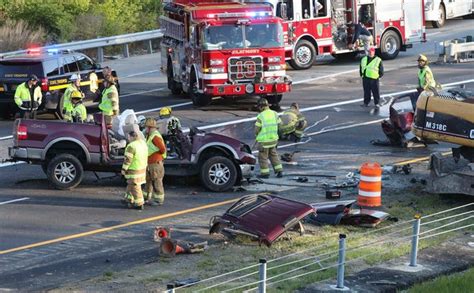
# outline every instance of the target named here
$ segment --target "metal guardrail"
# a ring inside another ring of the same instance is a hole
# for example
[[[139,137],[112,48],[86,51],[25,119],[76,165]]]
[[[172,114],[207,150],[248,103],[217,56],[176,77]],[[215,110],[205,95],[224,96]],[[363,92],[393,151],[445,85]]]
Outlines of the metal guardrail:
[[[147,31],[114,36],[74,42],[52,45],[38,48],[41,50],[55,49],[60,50],[81,50],[98,48],[97,57],[97,62],[103,62],[104,57],[103,48],[108,46],[123,45],[123,51],[124,57],[129,57],[129,50],[128,45],[131,43],[143,41],[147,41],[147,49],[150,54],[153,52],[151,41],[160,38],[164,35],[161,30],[150,30],[152,31]],[[25,53],[28,51],[26,50],[19,50],[11,52],[0,53],[0,57],[8,56]]]
[[[435,46],[435,53],[439,55],[439,61],[446,62],[461,62],[474,61],[474,42],[472,36],[467,36],[466,38],[460,39],[451,40],[438,43]]]

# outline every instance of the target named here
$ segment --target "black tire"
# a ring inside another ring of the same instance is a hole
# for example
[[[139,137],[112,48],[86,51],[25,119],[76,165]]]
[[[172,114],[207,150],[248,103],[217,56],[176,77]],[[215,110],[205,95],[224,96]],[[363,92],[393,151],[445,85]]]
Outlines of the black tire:
[[[281,101],[283,96],[282,94],[279,94],[275,95],[270,95],[265,97],[267,100],[269,104],[274,105],[278,105]]]
[[[51,160],[47,165],[47,176],[49,180],[56,189],[65,190],[71,189],[77,186],[81,183],[83,176],[83,168],[82,164],[78,158],[73,155],[67,154],[60,154],[51,159]]]
[[[400,51],[401,45],[401,40],[397,33],[391,30],[390,30],[386,32],[382,35],[382,36],[380,44],[380,50],[381,58],[385,60],[388,60],[395,59],[398,55]]]
[[[294,52],[293,59],[289,61],[290,65],[296,70],[299,70],[311,68],[313,64],[316,57],[316,50],[313,44],[306,40],[300,40],[295,47]]]
[[[196,77],[194,77],[191,81],[190,85],[190,89],[189,93],[191,97],[194,106],[198,106],[198,107],[202,106],[206,106],[210,104],[212,100],[211,96],[206,95],[198,93],[197,90],[196,81]]]
[[[167,84],[169,89],[171,90],[172,94],[177,95],[182,93],[182,88],[181,84],[175,81],[173,75],[173,71],[171,61],[168,62],[167,73]]]
[[[215,192],[219,192],[226,191],[232,188],[235,184],[237,180],[238,176],[237,170],[235,164],[228,158],[221,156],[217,156],[215,157],[211,157],[204,161],[201,167],[200,174],[200,180],[204,187],[210,190]]]
[[[444,26],[446,21],[446,12],[445,8],[443,4],[440,4],[439,9],[439,19],[431,22],[433,27],[436,28],[440,28]]]

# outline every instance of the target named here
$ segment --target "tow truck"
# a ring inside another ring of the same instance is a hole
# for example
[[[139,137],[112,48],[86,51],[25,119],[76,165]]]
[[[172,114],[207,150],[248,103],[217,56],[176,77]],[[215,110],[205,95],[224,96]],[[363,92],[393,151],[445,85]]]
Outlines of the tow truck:
[[[271,7],[265,4],[248,4],[232,1],[219,1],[175,0],[165,2],[164,15],[160,17],[161,27],[164,31],[161,47],[161,69],[167,76],[168,87],[173,94],[188,93],[195,106],[206,106],[215,97],[232,98],[250,96],[258,96],[266,98],[270,104],[279,104],[283,94],[291,90],[291,78],[286,75],[282,23],[281,19],[274,16]]]

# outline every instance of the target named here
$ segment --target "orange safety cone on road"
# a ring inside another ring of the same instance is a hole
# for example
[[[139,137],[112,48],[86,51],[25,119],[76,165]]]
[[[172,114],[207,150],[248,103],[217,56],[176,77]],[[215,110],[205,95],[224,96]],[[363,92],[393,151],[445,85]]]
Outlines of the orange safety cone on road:
[[[188,247],[183,247],[179,244],[177,240],[175,240],[168,238],[162,238],[160,246],[160,255],[167,256],[175,256],[176,254],[185,253],[189,251]]]
[[[170,228],[160,227],[156,226],[154,232],[154,240],[155,242],[159,242],[162,238],[170,238],[171,236],[171,230]]]
[[[357,201],[357,205],[364,207],[378,207],[382,205],[381,196],[381,186],[382,170],[381,166],[377,163],[364,163],[360,169],[360,174],[359,191]]]

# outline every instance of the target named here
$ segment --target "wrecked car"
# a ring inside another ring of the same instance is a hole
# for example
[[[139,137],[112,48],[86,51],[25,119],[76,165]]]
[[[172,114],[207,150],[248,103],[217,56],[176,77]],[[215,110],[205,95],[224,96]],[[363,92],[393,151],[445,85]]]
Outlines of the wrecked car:
[[[237,235],[245,235],[255,239],[260,243],[269,246],[288,230],[296,230],[304,234],[304,229],[301,220],[314,211],[313,207],[305,203],[299,202],[268,194],[258,194],[243,197],[233,205],[221,216],[214,216],[210,222],[210,234],[219,233],[231,238]]]

